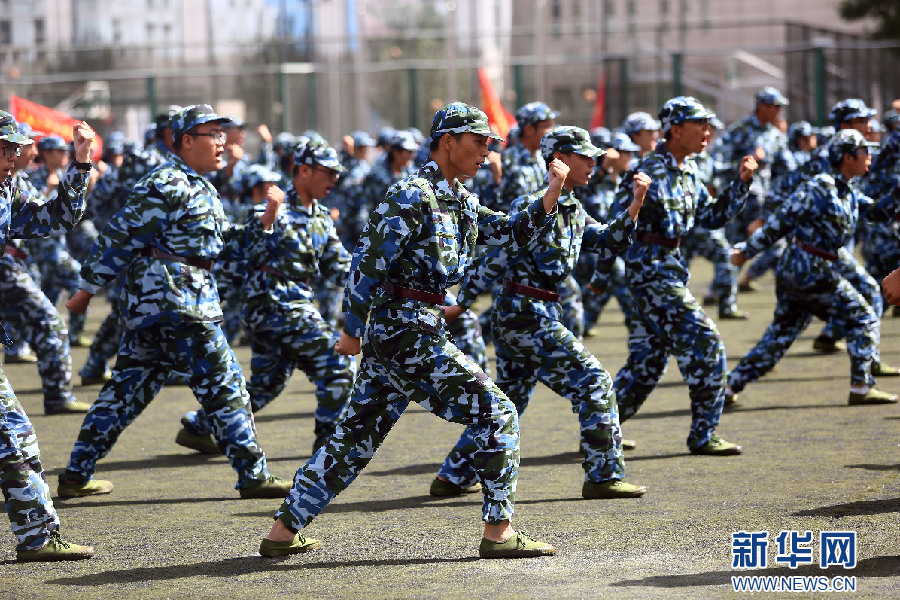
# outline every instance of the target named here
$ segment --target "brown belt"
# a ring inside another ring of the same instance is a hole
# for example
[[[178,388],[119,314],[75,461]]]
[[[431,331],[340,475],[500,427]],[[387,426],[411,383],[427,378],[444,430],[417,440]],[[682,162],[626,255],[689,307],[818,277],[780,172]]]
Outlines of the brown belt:
[[[445,300],[445,295],[421,291],[396,285],[390,282],[383,282],[383,290],[388,294],[397,297],[411,299],[437,305],[442,305]]]
[[[263,264],[258,267],[258,270],[267,274],[272,275],[278,278],[294,282],[306,284],[309,282],[308,278],[293,278],[282,272],[266,264]]]
[[[655,234],[647,233],[638,233],[637,239],[645,242],[665,246],[671,248],[678,248],[680,244],[680,238],[667,238]]]
[[[559,302],[559,293],[550,291],[539,288],[517,283],[504,279],[503,282],[503,287],[514,293],[537,299],[555,302]]]
[[[13,246],[5,246],[4,254],[9,255],[17,259],[24,260],[28,259],[28,254],[24,251],[23,251]]]
[[[150,257],[179,262],[207,270],[211,270],[214,264],[213,260],[207,259],[187,257],[180,256],[167,253],[157,248],[142,248],[136,255],[143,257]]]
[[[795,239],[795,245],[802,250],[813,255],[833,262],[838,259],[838,254],[825,250],[816,247],[806,243],[798,239]]]

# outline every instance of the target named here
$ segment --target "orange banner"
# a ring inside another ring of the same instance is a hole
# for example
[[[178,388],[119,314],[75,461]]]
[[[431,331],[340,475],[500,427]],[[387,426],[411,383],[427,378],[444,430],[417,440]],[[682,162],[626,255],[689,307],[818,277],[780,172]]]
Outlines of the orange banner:
[[[605,125],[606,109],[606,72],[602,70],[598,79],[595,102],[593,109],[590,127],[592,128],[601,127]]]
[[[10,101],[10,111],[17,122],[29,124],[33,130],[42,134],[54,134],[60,136],[67,142],[71,142],[73,138],[73,126],[81,121],[71,117],[67,114],[14,95],[12,95]],[[97,136],[92,151],[95,156],[102,154],[102,140]]]
[[[511,127],[515,124],[515,117],[504,108],[495,89],[484,68],[479,66],[478,73],[481,91],[482,109],[487,116],[490,124],[500,136],[506,138]]]

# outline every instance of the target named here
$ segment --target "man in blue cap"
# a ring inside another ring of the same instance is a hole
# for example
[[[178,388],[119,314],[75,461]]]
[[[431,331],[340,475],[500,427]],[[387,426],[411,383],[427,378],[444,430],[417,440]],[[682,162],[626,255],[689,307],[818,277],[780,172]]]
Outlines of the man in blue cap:
[[[36,434],[28,417],[18,400],[4,372],[0,368],[0,483],[13,533],[17,539],[16,558],[21,562],[75,560],[90,558],[93,554],[93,548],[65,542],[60,535],[60,521],[53,505],[41,462]],[[46,202],[36,202],[12,184],[11,176],[22,147],[32,144],[32,140],[18,131],[14,118],[8,113],[0,111],[0,227],[0,246],[11,237],[26,238],[62,232],[73,227],[84,213],[86,193],[91,165],[90,153],[94,133],[84,121],[74,127],[75,160],[62,175],[54,197]],[[10,342],[0,322],[0,342]]]
[[[281,394],[295,369],[301,369],[316,387],[316,404],[313,451],[317,450],[334,430],[346,407],[353,381],[353,358],[335,353],[332,327],[316,307],[310,281],[314,278],[337,287],[346,283],[351,258],[338,239],[329,210],[318,201],[328,195],[343,170],[335,150],[323,142],[311,140],[295,147],[292,185],[261,251],[249,254],[244,264],[241,309],[244,326],[251,340],[251,375],[247,386],[254,415]],[[218,452],[202,409],[188,414],[182,420],[184,427],[175,440],[179,443],[201,451]],[[269,171],[269,177],[263,172],[247,183],[262,192],[275,184],[275,174]],[[253,206],[248,219],[258,218],[266,206],[261,201]],[[248,172],[261,168],[254,164]]]
[[[484,558],[539,556],[556,553],[554,547],[511,528],[519,455],[519,429],[515,406],[476,364],[466,359],[448,336],[443,304],[447,288],[458,284],[474,259],[476,241],[521,250],[551,222],[568,168],[562,162],[551,167],[548,193],[513,217],[487,209],[463,187],[461,180],[473,176],[488,155],[488,140],[495,137],[482,110],[456,101],[436,112],[431,129],[431,159],[415,174],[392,186],[373,213],[354,253],[344,301],[346,320],[336,351],[348,355],[363,354],[347,414],[331,437],[295,475],[294,486],[276,514],[275,524],[259,546],[261,555],[271,557],[307,552],[321,547],[321,543],[300,533],[366,466],[412,400],[445,420],[468,425],[476,447],[471,462],[483,488],[484,535],[478,553]]]
[[[65,471],[60,476],[58,494],[64,498],[110,493],[112,482],[92,479],[97,461],[109,452],[123,430],[137,417],[161,389],[172,369],[189,373],[188,383],[206,413],[208,422],[219,447],[237,473],[240,498],[281,497],[291,483],[270,475],[263,452],[258,444],[242,371],[218,323],[223,318],[215,281],[210,271],[215,260],[240,260],[250,252],[261,251],[285,194],[276,188],[270,188],[265,212],[244,226],[229,226],[215,187],[202,175],[218,169],[224,149],[223,119],[208,105],[193,105],[180,110],[170,117],[174,151],[163,166],[143,178],[135,187],[123,208],[109,220],[81,270],[85,286],[66,303],[70,310],[83,313],[93,295],[121,275],[119,308],[125,329],[114,371],[86,416]]]
[[[628,115],[623,122],[621,129],[639,148],[635,156],[635,160],[644,156],[655,148],[659,138],[660,128],[660,122],[645,112],[635,112]]]
[[[680,249],[681,238],[697,225],[712,229],[720,227],[740,211],[748,193],[750,181],[757,166],[752,156],[744,157],[734,181],[714,199],[708,191],[691,156],[705,150],[711,134],[710,119],[716,115],[693,97],[680,96],[667,101],[659,115],[665,138],[626,177],[617,195],[614,214],[619,213],[632,202],[630,178],[638,173],[647,173],[652,179],[636,228],[636,241],[623,252],[628,284],[635,306],[629,325],[629,357],[615,378],[614,385],[622,422],[633,416],[643,404],[666,371],[669,355],[674,357],[689,388],[692,418],[687,444],[691,453],[719,456],[740,454],[742,447],[722,439],[715,431],[723,411],[726,364],[725,350],[716,325],[704,312],[688,288],[689,274],[687,263]],[[597,269],[611,269],[611,260],[601,261]]]

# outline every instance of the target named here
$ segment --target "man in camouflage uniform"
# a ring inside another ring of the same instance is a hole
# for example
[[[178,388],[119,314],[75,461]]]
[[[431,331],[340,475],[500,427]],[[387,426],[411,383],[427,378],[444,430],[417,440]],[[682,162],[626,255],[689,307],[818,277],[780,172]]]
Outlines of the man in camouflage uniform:
[[[724,348],[716,325],[704,312],[688,288],[689,274],[685,260],[679,248],[680,239],[697,224],[714,230],[741,211],[756,164],[752,157],[745,157],[735,180],[715,198],[710,195],[690,156],[704,150],[711,132],[709,121],[715,115],[693,98],[681,96],[667,101],[659,115],[665,137],[626,177],[617,195],[615,214],[631,201],[630,180],[636,173],[645,173],[653,178],[636,227],[636,242],[625,249],[626,276],[635,306],[629,326],[629,357],[617,374],[614,387],[623,422],[637,412],[665,372],[670,354],[674,356],[690,391],[692,423],[687,442],[690,451],[697,454],[726,455],[741,453],[740,446],[725,441],[714,432],[723,410],[726,361]],[[609,261],[600,261],[598,269],[609,269]]]
[[[36,434],[28,417],[17,398],[4,372],[0,368],[0,483],[13,533],[17,539],[17,561],[48,561],[85,559],[93,556],[93,548],[64,542],[59,533],[60,521],[50,498],[50,493],[42,467]],[[15,121],[10,114],[0,111],[0,175],[3,179],[0,191],[0,244],[5,244],[10,237],[24,238],[60,233],[75,226],[84,211],[84,202],[90,170],[90,150],[94,133],[84,122],[74,127],[75,159],[61,178],[55,197],[44,203],[30,201],[19,188],[13,187],[11,179],[16,157],[22,147],[31,144],[32,140],[18,132]],[[10,342],[0,322],[0,341]]]
[[[215,189],[202,175],[217,169],[224,149],[224,135],[220,126],[225,119],[216,115],[208,105],[189,106],[171,117],[175,153],[160,167],[138,182],[122,210],[114,215],[102,232],[81,272],[86,286],[68,301],[69,309],[83,312],[93,295],[122,274],[118,292],[125,330],[111,380],[106,383],[87,415],[65,471],[60,476],[58,492],[62,498],[110,493],[111,482],[92,479],[97,461],[108,453],[125,427],[133,421],[159,392],[172,368],[189,371],[189,385],[205,411],[219,447],[238,474],[237,487],[242,498],[278,497],[288,489],[290,483],[270,475],[263,452],[258,444],[242,372],[218,324],[222,317],[216,286],[210,271],[214,259],[241,259],[249,252],[260,251],[284,194],[276,188],[270,190],[266,211],[260,218],[245,225],[229,227]]]
[[[34,350],[37,357],[37,366],[42,382],[45,414],[86,413],[90,405],[77,400],[73,394],[71,381],[72,369],[67,329],[56,308],[36,284],[29,272],[25,261],[28,257],[26,251],[8,242],[5,253],[0,260],[0,319]],[[25,173],[36,154],[33,142],[20,146],[21,155],[16,158],[10,186],[29,202],[44,203],[47,199],[33,187]],[[20,134],[30,138],[30,127],[21,123],[18,130]]]
[[[656,147],[659,137],[660,123],[649,114],[645,112],[635,112],[628,115],[623,122],[621,129],[639,148],[634,157],[635,162],[650,152]]]
[[[869,144],[858,131],[849,129],[838,132],[828,145],[830,168],[807,181],[744,243],[736,244],[732,261],[739,265],[780,238],[792,235],[793,239],[778,264],[776,275],[777,301],[774,318],[759,343],[746,355],[729,375],[726,394],[731,401],[745,386],[771,370],[815,316],[825,319],[840,316],[847,332],[851,369],[850,405],[896,403],[897,396],[876,389],[871,367],[880,338],[880,315],[872,303],[882,301],[876,282],[868,276],[864,287],[849,280],[845,274],[858,272],[855,259],[845,247],[854,234],[860,212],[864,212],[867,218],[888,221],[897,213],[900,202],[900,192],[895,186],[876,203],[855,189],[851,179],[865,175],[870,162]]]
[[[884,223],[869,222],[866,228],[862,250],[868,273],[877,281],[884,279],[900,262],[900,219],[893,219]],[[861,186],[863,192],[870,197],[878,199],[900,183],[900,130],[890,133],[874,160],[867,176]],[[898,316],[896,307],[893,316]]]
[[[494,281],[502,278],[502,290],[495,298],[492,313],[492,328],[497,357],[497,385],[513,402],[520,417],[527,407],[538,380],[570,401],[580,423],[585,476],[581,494],[588,499],[638,497],[645,493],[646,487],[624,482],[621,429],[610,375],[561,320],[558,286],[573,270],[582,250],[614,256],[632,241],[631,234],[650,181],[646,174],[638,174],[634,179],[634,199],[628,210],[601,224],[589,217],[572,190],[587,183],[599,157],[604,152],[592,145],[588,132],[575,126],[554,127],[541,141],[542,154],[546,164],[558,159],[569,167],[554,223],[538,238],[531,241],[518,260],[510,260],[505,247],[497,248],[480,259],[462,281],[458,310],[465,309],[477,299],[479,293]],[[478,481],[471,454],[479,448],[468,428],[446,458],[431,486],[431,496],[456,495],[470,491]],[[511,215],[527,209],[548,192],[546,186],[513,202]],[[449,320],[454,314],[447,310]]]
[[[493,558],[554,554],[555,548],[510,528],[519,456],[518,422],[514,405],[475,364],[467,360],[448,338],[442,307],[446,288],[459,283],[474,257],[476,238],[488,245],[524,248],[550,221],[565,175],[565,164],[553,165],[548,195],[513,218],[480,206],[477,198],[466,191],[459,179],[473,176],[488,154],[488,139],[494,136],[483,111],[456,101],[437,111],[431,130],[431,159],[414,175],[393,186],[372,216],[354,253],[345,298],[346,325],[336,349],[346,355],[364,353],[347,415],[327,442],[295,475],[293,488],[277,512],[275,523],[259,548],[263,556],[278,556],[315,550],[322,544],[299,533],[336,495],[346,488],[366,465],[411,400],[449,421],[469,425],[479,449],[471,455],[483,487],[485,532],[478,554]]]
[[[247,271],[242,291],[242,315],[252,346],[251,375],[247,387],[254,415],[282,392],[295,368],[301,369],[316,386],[317,405],[315,420],[313,451],[317,450],[334,430],[345,411],[353,380],[352,359],[335,353],[333,330],[315,307],[309,280],[321,274],[325,282],[345,283],[351,258],[338,239],[328,209],[317,202],[326,196],[343,170],[335,151],[323,142],[310,141],[295,148],[293,182],[273,227],[259,251],[249,254],[246,261]],[[182,420],[184,427],[175,441],[192,448],[217,451],[203,409],[187,414]],[[265,205],[257,203],[250,219],[257,219],[264,211]]]
[[[772,180],[773,172],[793,170],[793,158],[787,147],[786,136],[775,126],[783,107],[789,104],[787,98],[775,87],[765,87],[756,93],[753,113],[731,124],[713,150],[714,174],[712,183],[717,190],[736,178],[743,156],[752,155],[761,167],[753,180],[747,207],[726,228],[727,236],[731,244],[746,239],[748,225],[759,217]]]
[[[141,150],[134,148],[124,154],[122,164],[113,172],[104,174],[90,192],[88,198],[88,210],[97,228],[102,230],[111,217],[120,210],[137,182],[148,173],[163,164],[171,154],[171,131],[169,127],[169,116],[176,111],[174,106],[169,113],[160,114],[155,121],[155,142],[151,147]],[[112,284],[107,296],[111,309],[101,324],[90,346],[85,364],[79,372],[82,385],[103,384],[111,377],[107,364],[117,353],[124,329],[118,307],[118,299],[112,290],[116,285]]]
[[[41,274],[40,281],[42,289],[52,304],[56,305],[63,290],[73,293],[80,288],[79,264],[69,251],[65,234],[62,233],[41,238],[30,239],[25,243],[29,253],[39,266]],[[35,188],[51,201],[57,193],[57,188],[68,162],[68,146],[61,136],[49,135],[41,139],[37,146],[44,163],[29,174],[30,181]],[[70,313],[69,328],[70,344],[74,346],[87,346],[91,342],[82,335],[85,323],[85,316]]]

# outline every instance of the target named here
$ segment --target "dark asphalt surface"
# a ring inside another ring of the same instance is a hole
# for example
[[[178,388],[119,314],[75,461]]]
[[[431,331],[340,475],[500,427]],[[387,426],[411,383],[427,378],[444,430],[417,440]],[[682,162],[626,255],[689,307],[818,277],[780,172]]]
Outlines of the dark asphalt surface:
[[[627,480],[650,487],[642,499],[585,501],[579,497],[583,475],[577,450],[577,421],[567,402],[540,386],[521,422],[522,454],[515,525],[557,546],[555,557],[508,561],[480,561],[476,554],[481,531],[479,498],[432,499],[428,494],[429,481],[462,429],[412,405],[367,469],[304,533],[324,541],[322,551],[276,561],[256,554],[279,500],[239,500],[233,472],[224,458],[198,455],[173,443],[182,413],[197,406],[188,387],[167,387],[123,435],[109,456],[99,463],[97,477],[115,482],[112,495],[56,502],[66,539],[96,546],[96,556],[89,561],[48,564],[15,564],[14,539],[8,532],[0,558],[0,599],[67,598],[268,598],[285,595],[300,598],[746,598],[752,594],[732,592],[732,575],[856,576],[856,593],[755,593],[761,598],[900,598],[900,544],[898,540],[900,405],[848,407],[849,360],[846,354],[820,356],[810,349],[822,323],[814,322],[774,372],[744,391],[739,408],[724,415],[718,433],[745,448],[741,457],[716,458],[691,456],[684,445],[690,418],[688,395],[675,363],[637,416],[624,425],[625,436],[639,442],[626,456]],[[289,478],[310,455],[315,395],[302,373],[295,373],[285,394],[257,415],[259,437],[275,474]],[[83,419],[79,416],[43,416],[38,375],[34,364],[4,367],[36,428],[53,493]],[[819,543],[812,544],[816,563],[793,570],[775,563],[777,533],[781,531],[856,531],[858,565],[853,569],[817,567]],[[751,321],[719,323],[731,366],[758,340],[772,315],[774,282],[769,276],[758,293],[741,295],[740,306],[752,313]],[[624,363],[626,330],[614,305],[586,344],[613,373]],[[731,533],[738,531],[769,532],[768,569],[745,571],[732,570]],[[900,365],[900,318],[884,317],[881,350],[885,361]],[[692,289],[701,294],[711,269],[700,261]],[[100,386],[76,387],[79,400],[93,401]],[[882,379],[880,388],[900,393],[900,378]],[[90,316],[91,334],[104,314],[99,301]],[[73,350],[75,369],[84,363],[86,350]],[[245,369],[249,369],[249,349],[236,350]]]

